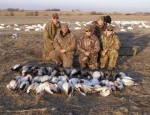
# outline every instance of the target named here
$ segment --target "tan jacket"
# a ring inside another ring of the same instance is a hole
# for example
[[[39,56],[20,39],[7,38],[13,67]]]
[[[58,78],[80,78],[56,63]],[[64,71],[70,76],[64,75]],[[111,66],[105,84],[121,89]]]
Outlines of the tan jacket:
[[[117,35],[114,33],[108,37],[106,36],[108,35],[104,34],[101,36],[102,44],[102,50],[106,50],[104,49],[111,50],[119,50],[120,46],[121,46],[120,41],[118,35]]]
[[[65,49],[68,55],[69,54],[74,54],[75,53],[77,41],[74,35],[69,32],[63,37],[62,34],[61,30],[60,32],[55,38],[53,44],[54,44],[54,48],[58,51],[61,49]]]
[[[84,35],[80,37],[77,44],[77,49],[78,47],[79,52],[84,53],[87,51],[88,51],[92,54],[98,53],[100,51],[100,47],[98,38],[94,35],[92,35],[89,37],[86,35]]]

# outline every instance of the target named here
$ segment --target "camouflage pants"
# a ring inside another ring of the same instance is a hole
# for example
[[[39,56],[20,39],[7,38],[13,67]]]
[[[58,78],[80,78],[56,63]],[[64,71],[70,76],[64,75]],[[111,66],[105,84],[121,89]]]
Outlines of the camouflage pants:
[[[66,54],[61,54],[61,53],[55,50],[52,50],[50,53],[50,57],[52,60],[52,62],[53,60],[56,64],[61,65],[66,68],[71,68],[73,64],[73,62],[74,54],[70,54],[64,53]]]
[[[113,68],[117,67],[116,66],[116,62],[118,57],[118,51],[116,50],[111,50],[107,52],[105,56],[101,56],[100,59],[100,68],[103,68],[107,66]]]
[[[44,60],[51,60],[50,57],[50,52],[55,49],[54,48],[52,41],[51,43],[48,39],[44,41],[44,47],[43,52],[43,56],[42,56]]]
[[[79,62],[81,67],[83,67],[83,68],[88,66],[90,70],[91,69],[92,70],[97,69],[98,65],[97,61],[98,55],[99,54],[94,54],[90,55],[87,59],[84,59],[88,56],[86,56],[82,53],[80,54],[79,55]]]

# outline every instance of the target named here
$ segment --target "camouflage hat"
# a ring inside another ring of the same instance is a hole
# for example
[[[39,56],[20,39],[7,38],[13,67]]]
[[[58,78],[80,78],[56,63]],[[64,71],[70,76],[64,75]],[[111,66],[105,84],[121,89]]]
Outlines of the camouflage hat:
[[[104,21],[104,17],[102,16],[101,15],[98,19],[99,22],[100,18],[103,22]]]
[[[53,16],[51,17],[55,18],[59,18],[58,14],[56,13],[55,13],[51,15]]]
[[[91,31],[92,30],[91,25],[86,25],[85,27],[85,31]]]
[[[62,23],[61,25],[61,29],[66,28],[68,28],[68,25],[66,23]]]
[[[113,26],[112,25],[108,25],[106,29],[109,30],[113,31]]]

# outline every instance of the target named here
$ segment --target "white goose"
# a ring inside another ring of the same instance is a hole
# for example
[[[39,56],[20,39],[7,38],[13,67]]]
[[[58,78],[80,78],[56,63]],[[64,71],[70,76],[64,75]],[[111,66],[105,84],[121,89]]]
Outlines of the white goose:
[[[101,89],[99,93],[98,94],[104,97],[105,97],[111,94],[112,91],[111,90],[109,87],[104,86],[102,87],[101,88]]]
[[[36,90],[36,89],[39,85],[39,83],[35,82],[36,83],[31,83],[33,84],[29,85],[27,89],[27,93],[31,93],[31,92]]]

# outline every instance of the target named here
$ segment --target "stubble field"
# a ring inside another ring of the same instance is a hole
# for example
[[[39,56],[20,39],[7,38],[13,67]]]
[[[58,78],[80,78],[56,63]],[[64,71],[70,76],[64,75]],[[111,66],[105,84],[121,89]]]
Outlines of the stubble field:
[[[119,29],[115,29],[120,38],[121,43],[125,43],[132,46],[139,46],[139,48],[136,56],[119,56],[117,64],[116,72],[122,71],[134,78],[139,85],[140,86],[125,87],[125,90],[122,92],[116,91],[107,97],[102,97],[96,94],[90,94],[85,97],[77,93],[74,94],[71,99],[68,99],[66,95],[51,95],[45,92],[40,95],[36,95],[34,92],[30,94],[23,93],[14,93],[8,90],[6,86],[18,73],[13,72],[9,69],[15,64],[19,63],[23,65],[29,64],[33,65],[46,66],[50,66],[50,63],[46,62],[42,60],[42,54],[43,44],[42,31],[34,32],[36,31],[14,31],[13,29],[5,28],[0,30],[0,92],[0,114],[3,115],[28,115],[50,114],[53,115],[149,115],[150,113],[150,64],[150,29],[144,28],[139,28],[125,32],[120,32]],[[14,16],[0,16],[0,23],[9,24],[16,24],[20,25],[29,24],[41,24],[49,22],[51,17],[39,16],[40,17]],[[71,22],[80,21],[78,22],[96,20],[99,16],[84,15],[79,16],[64,16],[60,17],[60,21]],[[114,20],[125,20],[129,21],[136,20],[150,21],[149,16],[118,16],[116,15],[111,17]],[[72,30],[72,32],[78,39],[84,32],[80,30]],[[10,36],[15,33],[19,35],[18,39],[14,39]],[[78,66],[75,62],[74,66]]]

